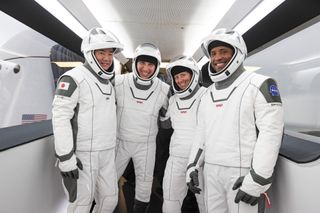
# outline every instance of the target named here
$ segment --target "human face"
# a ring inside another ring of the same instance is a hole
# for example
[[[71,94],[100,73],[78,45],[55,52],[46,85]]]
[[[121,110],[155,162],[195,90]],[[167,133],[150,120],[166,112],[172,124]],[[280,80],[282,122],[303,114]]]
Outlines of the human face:
[[[94,51],[94,54],[97,60],[100,65],[104,70],[108,70],[112,64],[113,58],[113,49],[111,48],[108,48],[104,49],[99,49]]]
[[[185,90],[188,86],[191,80],[192,76],[189,71],[184,71],[179,73],[175,75],[174,76],[174,80],[177,85],[181,90]]]
[[[212,47],[210,54],[211,65],[213,68],[217,73],[223,70],[229,62],[231,59],[233,55],[233,51],[231,48],[223,46],[218,46],[213,48]]]
[[[154,74],[155,70],[155,68],[156,68],[154,64],[149,62],[143,61],[138,61],[137,64],[137,70],[139,75],[142,79],[146,80],[150,79],[150,77]]]

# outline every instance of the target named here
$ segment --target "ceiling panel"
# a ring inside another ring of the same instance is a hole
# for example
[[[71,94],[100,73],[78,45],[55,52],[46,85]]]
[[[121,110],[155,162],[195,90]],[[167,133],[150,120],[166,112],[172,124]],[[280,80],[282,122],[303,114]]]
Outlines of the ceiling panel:
[[[116,34],[125,46],[125,55],[131,57],[134,50],[138,45],[144,42],[150,42],[159,45],[164,61],[168,61],[173,57],[177,55],[184,54],[192,55],[194,51],[198,48],[202,38],[208,34],[220,20],[233,4],[236,0],[200,0],[196,1],[192,0],[164,0],[160,1],[156,0],[137,0],[133,1],[119,0],[115,1],[97,0],[83,0],[91,12],[97,19],[102,26],[108,28]]]

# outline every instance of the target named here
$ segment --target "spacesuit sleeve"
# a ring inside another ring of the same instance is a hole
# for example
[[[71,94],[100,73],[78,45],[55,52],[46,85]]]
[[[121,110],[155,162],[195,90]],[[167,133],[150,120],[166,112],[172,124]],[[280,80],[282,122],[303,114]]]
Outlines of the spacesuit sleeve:
[[[168,113],[169,102],[171,95],[170,91],[168,91],[167,95],[161,108],[159,112],[159,126],[162,128],[167,129],[171,128],[171,124],[170,115]]]
[[[159,122],[160,120],[160,127],[164,129],[169,129],[173,126],[172,125],[170,117],[170,104],[172,104],[173,100],[174,99],[170,98],[169,101],[168,109],[166,111],[164,108],[160,109],[164,111],[162,113],[160,110]]]
[[[203,122],[204,114],[202,111],[202,107],[206,107],[201,105],[201,102],[200,102],[198,107],[197,114],[197,125],[190,154],[189,157],[187,170],[192,167],[198,168],[203,165],[204,159],[205,139],[204,140],[205,132],[205,126]]]
[[[256,125],[258,132],[257,141],[254,150],[252,163],[252,167],[250,171],[250,175],[247,175],[244,180],[242,186],[243,190],[251,195],[256,196],[266,191],[271,185],[273,172],[277,159],[282,139],[284,125],[283,110],[279,91],[278,90],[276,82],[272,79],[266,79],[261,85],[254,100],[254,113],[256,120]]]
[[[282,139],[284,125],[283,110],[282,104],[279,91],[276,82],[272,79],[266,79],[261,86],[257,94],[255,105],[255,109],[256,125],[259,132],[256,145],[254,151],[253,156],[252,167],[257,174],[265,178],[268,178],[272,176],[274,167],[277,159]]]
[[[72,128],[71,121],[75,113],[75,109],[77,105],[79,96],[79,92],[78,85],[72,77],[68,76],[63,76],[59,80],[55,95],[53,102],[52,117],[56,156],[59,158],[60,162],[63,162],[69,160],[73,160],[65,167],[74,167],[76,163],[75,160],[75,156],[73,156],[74,150],[75,149],[74,144],[73,132]],[[66,171],[72,168],[65,168]]]

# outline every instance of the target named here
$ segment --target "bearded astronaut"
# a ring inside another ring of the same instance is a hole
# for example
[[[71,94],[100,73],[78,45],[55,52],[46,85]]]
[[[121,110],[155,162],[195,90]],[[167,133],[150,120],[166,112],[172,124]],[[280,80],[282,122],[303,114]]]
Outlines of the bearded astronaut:
[[[164,117],[168,103],[169,85],[161,81],[157,76],[160,69],[161,57],[159,49],[151,43],[145,43],[138,46],[135,51],[132,66],[133,72],[127,74],[115,76],[115,84],[117,108],[118,129],[117,140],[116,166],[118,174],[118,179],[122,175],[131,158],[132,158],[136,177],[135,196],[133,211],[135,213],[142,213],[146,212],[149,205],[153,178],[153,174],[155,162],[156,142],[156,137],[158,130],[158,117]]]
[[[204,53],[210,60],[208,67],[210,78],[214,82],[203,96],[199,105],[198,118],[199,123],[195,135],[195,141],[189,159],[189,164],[186,178],[190,186],[197,187],[197,168],[204,159],[204,187],[206,211],[212,213],[245,213],[262,212],[267,189],[271,186],[273,173],[281,143],[284,125],[282,104],[279,91],[275,80],[269,77],[245,70],[243,65],[247,52],[246,45],[242,37],[235,30],[217,29],[205,38],[201,46]]]
[[[59,166],[63,179],[63,185],[69,200],[68,212],[78,212],[89,213],[93,199],[97,203],[93,212],[103,212],[112,213],[117,203],[118,196],[117,177],[115,167],[116,123],[115,91],[109,80],[114,76],[114,70],[113,55],[121,51],[123,46],[113,34],[101,28],[94,28],[89,31],[88,35],[83,38],[81,49],[85,58],[85,63],[76,67],[62,75],[59,80],[53,103],[53,128],[55,143],[55,149],[56,155],[59,161]]]

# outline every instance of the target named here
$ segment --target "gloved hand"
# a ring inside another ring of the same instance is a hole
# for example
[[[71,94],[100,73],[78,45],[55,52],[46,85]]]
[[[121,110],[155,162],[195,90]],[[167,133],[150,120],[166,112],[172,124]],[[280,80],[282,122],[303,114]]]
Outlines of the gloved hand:
[[[83,166],[81,161],[77,158],[76,157],[77,164],[76,162],[77,167],[76,169],[69,171],[61,171],[61,174],[63,178],[67,178],[78,179],[79,177],[79,172],[78,167],[81,170],[83,170]]]
[[[61,162],[66,164],[60,165],[59,165],[62,177],[64,187],[65,187],[68,193],[69,201],[69,202],[73,203],[77,198],[77,187],[78,189],[77,183],[79,176],[79,169],[82,170],[83,168],[83,166],[80,160],[75,155],[68,161],[70,162]],[[69,170],[68,168],[73,168],[76,167],[76,169]],[[76,160],[76,165],[74,165],[74,163]]]
[[[198,186],[199,186],[199,179],[198,170],[196,169],[189,174],[190,180],[190,182],[187,182],[187,183],[189,190],[195,194],[200,194],[201,190]]]
[[[259,197],[256,197],[249,194],[245,192],[238,188],[240,188],[241,187],[244,179],[244,176],[240,176],[242,177],[239,177],[233,186],[233,190],[239,189],[236,195],[234,202],[239,204],[240,200],[253,206],[257,204],[259,200]]]

